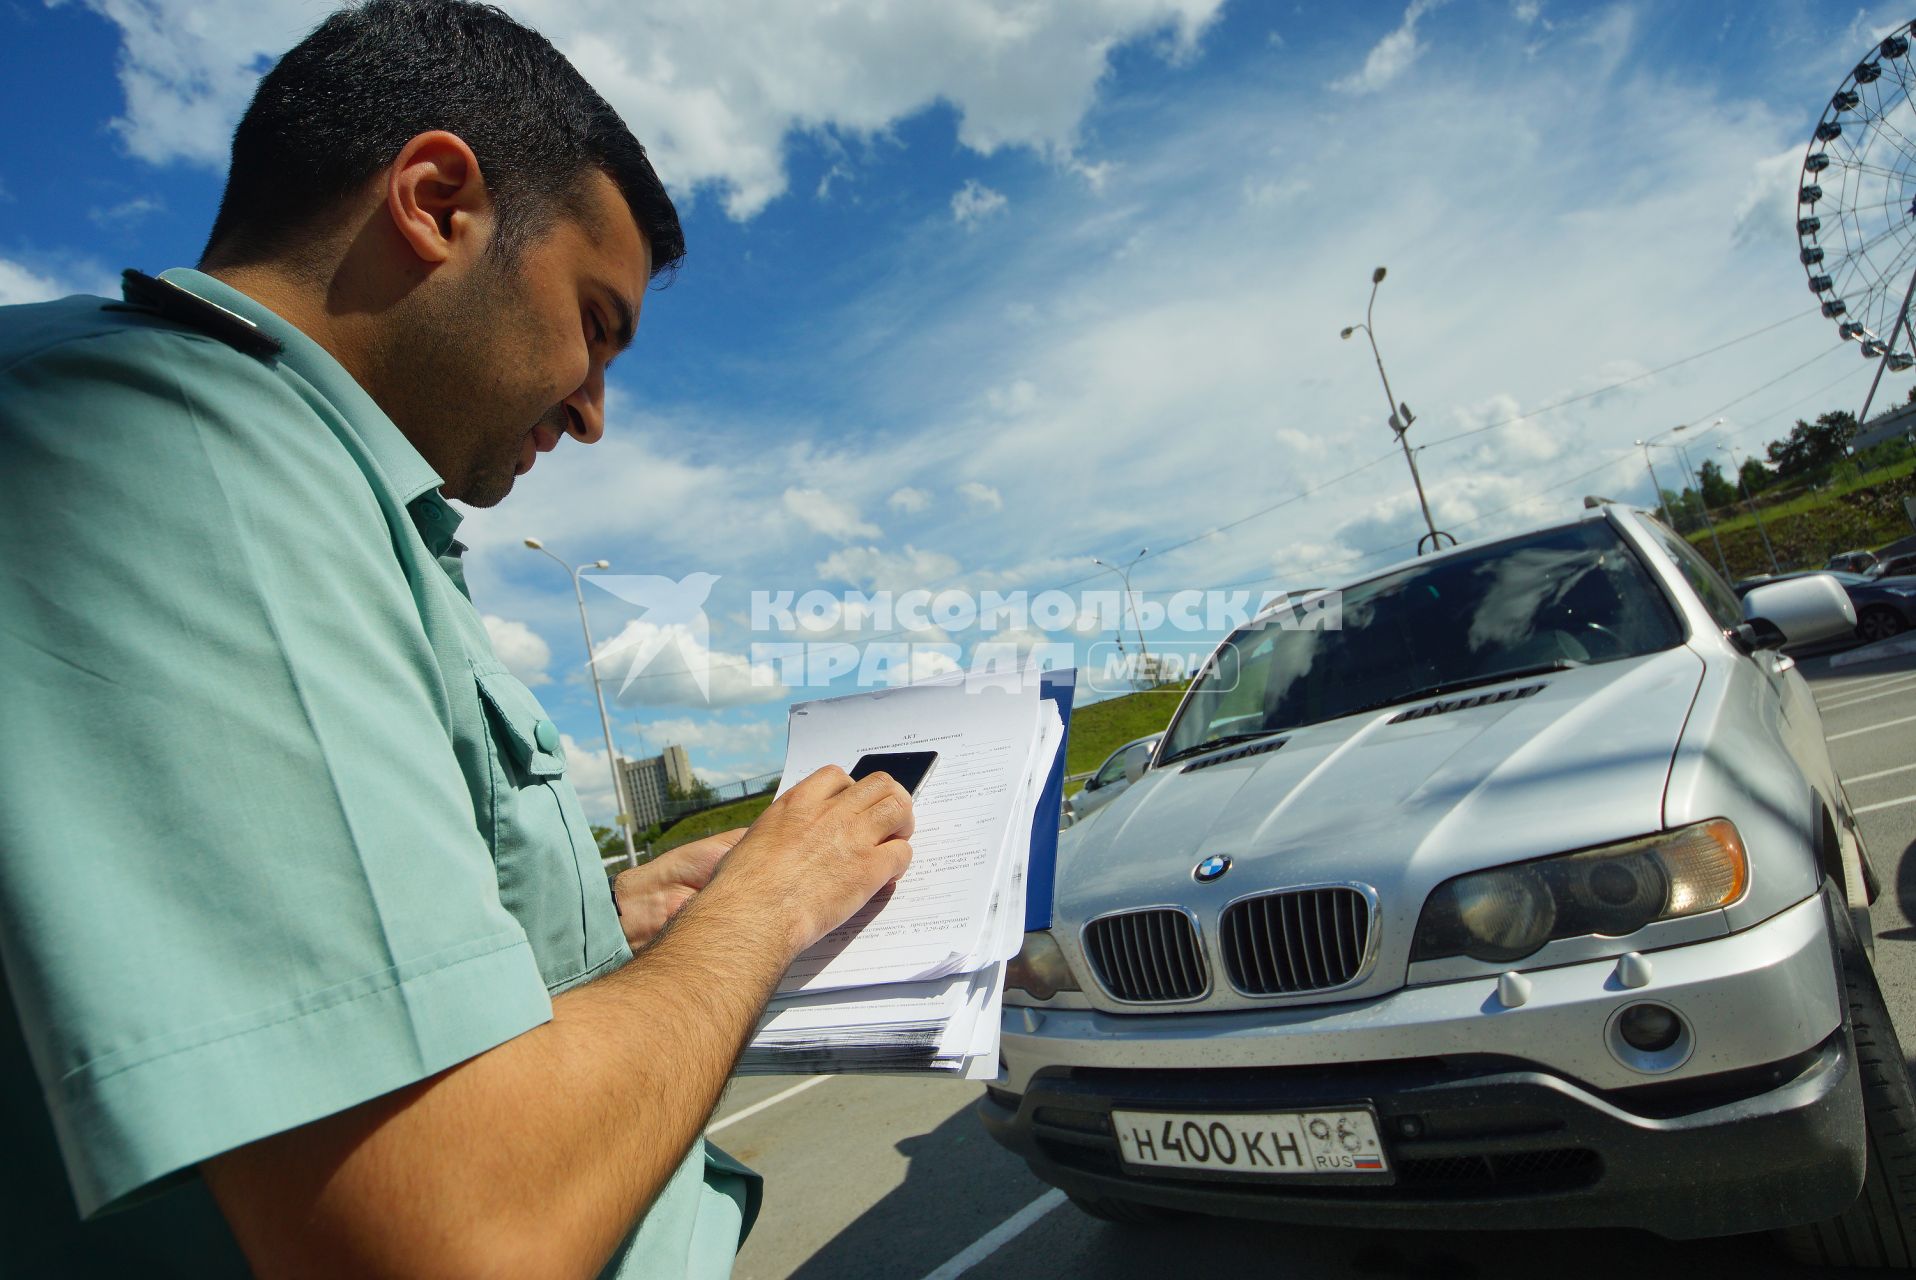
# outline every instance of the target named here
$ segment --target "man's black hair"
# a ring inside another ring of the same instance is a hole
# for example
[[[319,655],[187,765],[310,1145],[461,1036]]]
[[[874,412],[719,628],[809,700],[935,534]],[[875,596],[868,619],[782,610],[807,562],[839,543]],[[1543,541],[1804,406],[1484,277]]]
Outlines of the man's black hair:
[[[461,0],[366,0],[331,15],[283,57],[262,80],[234,135],[229,178],[204,256],[207,265],[239,265],[294,251],[300,238],[395,158],[403,144],[424,131],[447,130],[463,139],[477,158],[498,217],[492,248],[506,261],[562,213],[580,213],[585,174],[596,168],[616,183],[651,249],[653,277],[672,269],[686,253],[678,215],[643,148],[614,110],[546,39],[492,6]]]

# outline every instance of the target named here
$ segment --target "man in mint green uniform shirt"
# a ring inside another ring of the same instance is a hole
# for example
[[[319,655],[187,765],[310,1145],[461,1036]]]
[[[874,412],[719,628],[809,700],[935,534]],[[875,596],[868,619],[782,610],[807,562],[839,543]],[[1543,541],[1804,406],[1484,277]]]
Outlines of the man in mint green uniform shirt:
[[[588,158],[575,203],[524,230],[513,275],[492,264],[514,155],[481,118],[399,116],[389,161],[355,183],[346,229],[284,269],[252,230],[216,227],[207,270],[129,277],[127,296],[0,309],[0,730],[10,745],[0,795],[0,1139],[10,1185],[0,1203],[0,1270],[9,1276],[315,1274],[723,1275],[758,1206],[757,1178],[696,1138],[735,1055],[784,964],[904,869],[910,807],[893,783],[816,774],[757,824],[622,878],[615,908],[551,718],[494,656],[459,569],[458,514],[441,493],[496,502],[542,450],[602,433],[604,365],[630,336],[645,279],[679,252],[670,204],[617,118],[592,94],[575,113],[587,139],[613,127],[626,141]],[[249,117],[277,148],[299,150],[273,100],[311,104],[299,78],[367,68],[392,47],[430,48],[523,79],[525,59],[551,73],[550,95],[591,93],[544,42],[495,13],[430,0],[385,0],[329,20],[268,77]],[[418,279],[480,281],[441,287],[447,323],[489,324],[471,289],[503,289],[512,352],[432,331]],[[244,205],[249,124],[241,124],[222,222]],[[385,330],[352,327],[384,306],[399,318]]]

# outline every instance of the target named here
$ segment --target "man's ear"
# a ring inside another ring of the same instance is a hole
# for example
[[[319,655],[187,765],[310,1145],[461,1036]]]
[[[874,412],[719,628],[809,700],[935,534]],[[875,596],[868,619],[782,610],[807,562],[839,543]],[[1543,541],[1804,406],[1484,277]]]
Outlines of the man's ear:
[[[424,265],[438,265],[459,256],[472,257],[484,248],[494,225],[494,209],[477,158],[463,139],[448,131],[438,130],[418,134],[402,147],[388,172],[385,207],[401,239]]]

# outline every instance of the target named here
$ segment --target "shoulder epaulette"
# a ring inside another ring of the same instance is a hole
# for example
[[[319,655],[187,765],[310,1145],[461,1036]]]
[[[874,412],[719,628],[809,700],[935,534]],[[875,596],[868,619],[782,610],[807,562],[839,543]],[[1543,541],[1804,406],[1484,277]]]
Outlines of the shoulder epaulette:
[[[122,274],[122,291],[126,301],[211,336],[247,354],[263,359],[280,355],[283,345],[245,317],[205,299],[170,281],[148,275],[135,269],[125,269]]]

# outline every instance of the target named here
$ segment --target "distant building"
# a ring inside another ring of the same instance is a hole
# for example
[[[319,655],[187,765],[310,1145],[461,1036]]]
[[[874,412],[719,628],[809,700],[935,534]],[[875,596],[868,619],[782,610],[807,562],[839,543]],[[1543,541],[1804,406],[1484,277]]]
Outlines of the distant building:
[[[1916,428],[1916,404],[1905,404],[1878,415],[1856,431],[1848,442],[1850,448],[1858,452],[1892,440],[1907,439]]]
[[[642,831],[662,821],[666,814],[666,805],[672,791],[689,789],[695,781],[686,752],[679,745],[667,745],[660,755],[636,760],[621,759],[619,766],[622,811],[631,816],[635,831]]]

